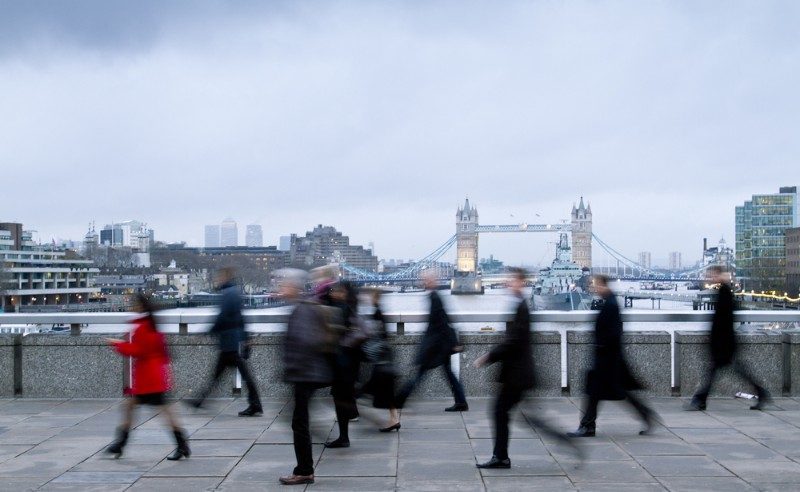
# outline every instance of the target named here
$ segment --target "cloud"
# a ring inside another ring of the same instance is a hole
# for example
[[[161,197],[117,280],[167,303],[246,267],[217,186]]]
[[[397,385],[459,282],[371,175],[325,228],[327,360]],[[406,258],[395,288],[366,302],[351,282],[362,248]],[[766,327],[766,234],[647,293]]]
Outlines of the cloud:
[[[502,222],[510,211],[547,211],[552,221],[567,216],[572,202],[582,195],[592,200],[603,239],[631,255],[644,248],[666,258],[667,247],[689,253],[702,236],[732,235],[734,206],[754,194],[794,184],[798,144],[794,135],[800,117],[798,35],[792,24],[796,4],[587,2],[417,2],[397,4],[365,2],[204,3],[16,2],[0,6],[0,105],[8,116],[0,122],[0,159],[7,188],[7,214],[51,235],[81,236],[86,223],[136,218],[152,223],[161,239],[202,241],[202,226],[232,215],[243,223],[262,218],[267,237],[303,231],[320,222],[334,224],[360,242],[375,241],[378,251],[392,257],[422,256],[452,234],[454,209],[468,194],[482,210],[481,221]],[[520,263],[547,252],[546,239],[486,239],[483,251]],[[656,236],[639,232],[657,222]]]

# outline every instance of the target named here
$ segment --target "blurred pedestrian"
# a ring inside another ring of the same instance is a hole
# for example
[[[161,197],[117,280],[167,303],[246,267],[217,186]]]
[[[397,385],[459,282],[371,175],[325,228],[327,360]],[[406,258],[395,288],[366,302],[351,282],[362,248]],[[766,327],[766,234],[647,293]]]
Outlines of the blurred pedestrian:
[[[153,314],[153,308],[149,300],[142,294],[136,294],[134,301],[134,310],[142,315],[134,321],[134,326],[129,336],[129,341],[108,339],[113,348],[122,355],[133,359],[131,392],[132,396],[123,403],[123,421],[117,431],[117,439],[106,449],[107,453],[113,454],[118,458],[122,455],[123,449],[127,442],[133,421],[133,414],[136,407],[141,404],[150,405],[159,407],[171,429],[176,440],[177,448],[167,459],[178,460],[182,457],[188,458],[191,454],[185,434],[179,425],[175,414],[165,400],[165,394],[170,388],[170,360],[164,336],[157,329]]]
[[[595,324],[595,348],[593,368],[587,373],[586,384],[587,395],[583,415],[578,430],[567,434],[571,437],[595,437],[598,408],[600,400],[625,400],[633,406],[644,423],[644,428],[639,434],[648,434],[652,429],[655,412],[630,391],[642,388],[630,372],[622,352],[622,342],[623,324],[619,307],[615,295],[609,286],[609,279],[604,275],[594,275],[592,288],[603,300],[603,304],[597,316]]]
[[[249,343],[244,324],[244,318],[242,314],[242,300],[239,287],[235,282],[235,271],[229,267],[224,267],[217,273],[217,283],[222,296],[220,311],[210,332],[216,336],[218,340],[219,352],[212,378],[196,399],[188,399],[187,403],[196,408],[201,408],[205,400],[227,368],[234,368],[238,370],[246,386],[248,394],[248,407],[239,413],[239,416],[257,416],[262,415],[263,411],[256,384],[245,359],[249,354]]]
[[[349,422],[359,417],[355,395],[355,386],[357,382],[361,357],[360,347],[369,336],[367,326],[358,313],[358,290],[351,282],[343,281],[333,286],[331,292],[332,302],[342,310],[342,318],[345,330],[340,339],[333,368],[334,378],[331,392],[334,400],[339,436],[335,439],[325,443],[325,448],[346,448],[350,446],[349,435]]]
[[[314,483],[314,465],[309,418],[309,402],[315,390],[330,385],[332,381],[332,369],[327,355],[333,344],[325,315],[316,300],[301,301],[300,296],[305,284],[305,272],[291,269],[280,270],[279,292],[280,296],[295,306],[289,318],[284,345],[284,381],[292,385],[294,402],[292,419],[293,441],[297,464],[291,475],[279,478],[280,484],[291,485]]]
[[[766,389],[757,382],[749,370],[737,356],[737,345],[733,326],[735,321],[734,312],[735,303],[729,277],[722,267],[715,265],[707,269],[708,281],[719,286],[711,327],[710,340],[710,347],[711,365],[703,380],[701,385],[690,402],[685,408],[690,411],[698,411],[705,410],[708,396],[719,370],[729,366],[743,379],[754,387],[758,398],[758,402],[751,406],[751,410],[762,410],[771,400],[770,396]]]
[[[416,369],[415,376],[402,387],[397,397],[396,408],[403,408],[406,400],[428,371],[437,367],[442,366],[456,402],[444,410],[448,412],[468,411],[468,406],[463,388],[459,380],[454,374],[450,365],[450,355],[463,351],[458,342],[457,335],[451,325],[441,299],[436,290],[437,280],[433,274],[427,272],[422,275],[425,288],[429,290],[430,309],[428,325],[420,343],[415,361]]]
[[[371,292],[371,299],[374,310],[372,316],[373,327],[371,337],[362,347],[363,356],[372,366],[371,376],[362,388],[362,393],[373,395],[373,408],[389,409],[389,420],[387,424],[380,428],[380,432],[391,432],[401,428],[398,412],[395,406],[395,385],[397,376],[393,352],[390,344],[385,321],[380,305],[382,290],[376,289]]]
[[[477,468],[510,468],[511,464],[508,452],[510,432],[509,434],[510,411],[524,400],[526,393],[535,387],[534,365],[530,335],[530,309],[524,295],[524,290],[527,272],[520,268],[510,268],[511,279],[506,283],[516,301],[514,317],[506,330],[503,341],[489,352],[475,360],[474,366],[478,368],[498,362],[502,365],[497,380],[502,386],[495,401],[493,414],[495,426],[493,456],[486,462],[477,464]],[[543,422],[531,415],[539,430],[557,439],[566,440],[556,431]]]

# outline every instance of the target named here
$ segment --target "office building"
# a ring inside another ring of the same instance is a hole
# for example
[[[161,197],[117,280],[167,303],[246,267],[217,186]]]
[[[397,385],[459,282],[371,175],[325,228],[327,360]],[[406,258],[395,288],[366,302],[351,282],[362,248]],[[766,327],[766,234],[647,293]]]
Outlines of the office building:
[[[638,264],[642,267],[646,269],[650,269],[652,264],[651,255],[650,251],[643,251],[638,254]]]
[[[107,224],[100,232],[100,244],[113,247],[127,247],[140,252],[146,252],[150,250],[154,241],[154,233],[152,229],[148,229],[145,224],[135,220],[129,220],[119,223]]]
[[[42,310],[48,305],[60,310],[60,305],[88,302],[90,298],[99,294],[100,289],[93,286],[93,281],[99,270],[95,268],[92,261],[79,258],[72,251],[46,251],[34,245],[30,231],[22,230],[22,224],[12,223],[0,223],[0,305],[3,311]]]
[[[350,245],[349,237],[343,235],[333,227],[329,226],[318,225],[312,231],[308,231],[303,238],[292,234],[290,244],[290,254],[291,264],[304,267],[315,267],[333,263],[345,263],[353,267],[369,271],[377,271],[378,259],[370,250],[358,245]]]
[[[682,257],[681,252],[669,252],[669,270],[674,271],[678,271],[682,269]]]
[[[246,228],[245,245],[248,247],[263,247],[263,236],[262,225],[253,224],[251,225],[247,225]]]
[[[291,247],[291,236],[280,236],[279,241],[278,250],[281,251],[290,251]]]
[[[786,229],[800,226],[797,187],[781,187],[776,194],[756,194],[735,209],[735,222],[736,230],[735,253],[736,275],[742,288],[746,290],[784,292],[786,288]]]
[[[204,246],[207,248],[216,248],[220,247],[220,225],[205,225],[205,235]]]
[[[793,297],[800,297],[800,227],[786,229],[786,292]]]
[[[220,227],[220,247],[234,247],[238,246],[238,229],[236,221],[231,218],[227,218],[222,223]]]

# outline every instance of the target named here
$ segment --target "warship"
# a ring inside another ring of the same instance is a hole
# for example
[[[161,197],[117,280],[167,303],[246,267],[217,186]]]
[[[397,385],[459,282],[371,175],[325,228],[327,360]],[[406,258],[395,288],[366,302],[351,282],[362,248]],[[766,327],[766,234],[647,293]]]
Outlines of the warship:
[[[582,268],[571,260],[571,250],[566,233],[561,233],[556,248],[556,255],[551,265],[540,270],[532,289],[531,302],[534,310],[557,310],[561,311],[582,310],[592,309],[592,297],[588,290],[590,279],[590,269]]]

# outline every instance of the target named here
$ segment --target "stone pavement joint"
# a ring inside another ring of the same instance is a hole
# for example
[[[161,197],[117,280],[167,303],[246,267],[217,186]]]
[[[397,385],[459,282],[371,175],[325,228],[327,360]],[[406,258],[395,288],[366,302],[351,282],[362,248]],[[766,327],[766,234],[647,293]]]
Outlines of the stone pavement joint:
[[[316,467],[316,484],[289,488],[278,484],[277,478],[292,471],[294,460],[290,424],[292,407],[286,399],[265,400],[263,417],[242,419],[235,414],[247,405],[243,399],[212,399],[206,409],[196,411],[175,405],[189,436],[193,454],[188,460],[166,461],[173,448],[172,437],[156,408],[139,407],[129,444],[120,460],[107,457],[103,451],[112,438],[121,416],[121,399],[0,399],[0,490],[79,490],[83,491],[176,490],[439,491],[568,490],[648,491],[739,490],[800,490],[800,399],[780,398],[765,412],[750,411],[746,400],[711,399],[706,412],[683,412],[681,398],[658,398],[649,400],[661,417],[653,435],[638,436],[639,424],[623,403],[608,402],[601,405],[597,437],[580,440],[586,460],[582,463],[562,444],[531,427],[525,415],[532,415],[565,432],[578,426],[581,400],[562,397],[529,399],[515,412],[511,428],[511,470],[477,470],[474,463],[490,458],[492,447],[491,398],[471,398],[469,413],[444,413],[448,399],[411,400],[403,413],[400,433],[379,433],[377,429],[388,415],[362,402],[360,420],[351,424],[351,447],[347,449],[324,449],[321,443],[338,435],[331,399],[320,392],[310,408]]]

